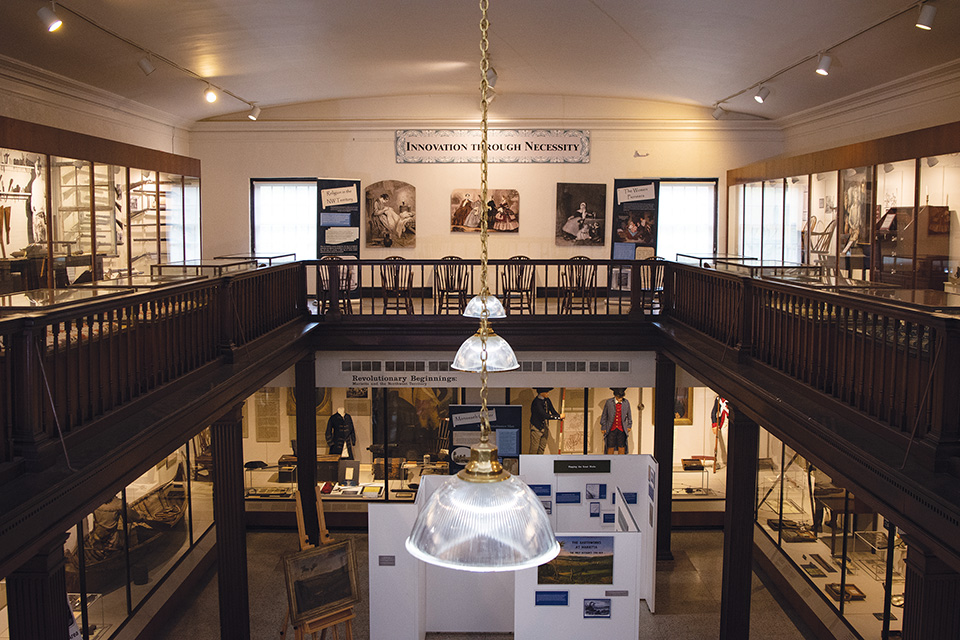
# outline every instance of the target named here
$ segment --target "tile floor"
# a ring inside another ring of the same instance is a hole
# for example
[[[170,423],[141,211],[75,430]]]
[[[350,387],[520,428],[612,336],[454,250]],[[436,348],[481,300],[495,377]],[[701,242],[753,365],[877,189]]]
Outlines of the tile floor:
[[[657,598],[659,611],[654,615],[641,606],[640,637],[646,640],[701,640],[718,637],[722,570],[722,531],[675,531],[673,538],[674,562],[659,565],[657,576]],[[256,532],[248,533],[248,547],[251,620],[251,639],[261,640],[278,638],[286,610],[286,598],[283,582],[282,555],[297,548],[295,532]],[[765,640],[815,640],[812,633],[755,571],[751,612],[751,638]],[[196,593],[187,599],[192,604],[175,619],[171,619],[158,636],[158,640],[219,640],[219,630],[216,573],[211,569]],[[335,534],[335,538],[352,537],[356,544],[363,601],[357,609],[357,617],[354,623],[354,637],[358,640],[368,639],[367,566],[367,536],[363,534]],[[508,640],[513,634],[458,635],[430,633],[428,640],[459,640],[463,638],[491,640]],[[293,638],[292,631],[288,631],[287,638]]]

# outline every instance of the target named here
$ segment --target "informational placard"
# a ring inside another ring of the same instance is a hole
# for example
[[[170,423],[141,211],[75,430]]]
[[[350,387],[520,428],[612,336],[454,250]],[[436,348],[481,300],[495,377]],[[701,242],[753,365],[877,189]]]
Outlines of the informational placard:
[[[469,447],[479,441],[481,422],[481,405],[450,405],[451,431],[451,473],[455,473],[464,467],[469,460]],[[518,458],[520,454],[520,427],[522,423],[522,407],[515,405],[488,405],[488,418],[492,431],[490,438],[491,443],[497,446],[501,464],[510,464],[504,460]]]
[[[632,260],[652,257],[656,254],[658,221],[659,180],[651,179],[618,179],[614,181],[613,226],[611,257],[615,259],[625,259]],[[624,290],[623,283],[617,282],[615,289]]]
[[[551,129],[489,129],[487,143],[488,163],[588,163],[590,156],[590,131]],[[427,130],[396,130],[395,145],[397,163],[479,163],[482,149],[481,132],[477,129],[456,130],[446,129]]]
[[[346,256],[359,257],[360,227],[360,181],[347,179],[321,179],[317,180],[320,204],[318,235],[318,256]]]

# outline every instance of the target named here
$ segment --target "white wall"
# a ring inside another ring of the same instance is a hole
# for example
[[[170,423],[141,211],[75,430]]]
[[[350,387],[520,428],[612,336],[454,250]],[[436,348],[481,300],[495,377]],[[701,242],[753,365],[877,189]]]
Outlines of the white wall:
[[[390,100],[350,101],[348,105],[318,103],[311,114],[306,106],[278,112],[289,121],[270,120],[268,109],[258,122],[198,122],[191,135],[191,151],[203,164],[203,255],[249,250],[249,187],[251,178],[306,176],[360,179],[362,187],[386,179],[402,180],[417,187],[417,239],[415,249],[361,248],[361,257],[376,258],[397,254],[412,258],[436,258],[453,254],[469,257],[479,255],[476,235],[450,232],[449,194],[456,188],[477,188],[480,174],[477,164],[396,164],[393,139],[397,128],[476,128],[476,115],[461,97],[434,97],[420,102],[421,110],[441,114],[432,119],[428,113],[411,123],[409,102],[403,102],[400,117],[392,118]],[[720,179],[721,229],[725,230],[725,170],[781,152],[780,131],[764,122],[719,122],[691,107],[674,107],[679,116],[671,120],[663,107],[651,111],[650,103],[602,101],[596,109],[567,98],[559,108],[555,97],[515,97],[514,110],[535,113],[539,102],[554,119],[533,121],[523,114],[500,117],[490,126],[516,128],[546,127],[590,130],[592,154],[588,164],[495,164],[490,167],[490,188],[517,188],[520,192],[520,234],[494,234],[489,245],[492,259],[521,254],[539,258],[561,258],[576,254],[610,258],[610,224],[605,247],[556,247],[554,237],[557,182],[606,183],[608,220],[612,206],[614,178],[651,177],[715,177]],[[644,120],[642,107],[657,118]],[[602,118],[579,115],[602,112]]]

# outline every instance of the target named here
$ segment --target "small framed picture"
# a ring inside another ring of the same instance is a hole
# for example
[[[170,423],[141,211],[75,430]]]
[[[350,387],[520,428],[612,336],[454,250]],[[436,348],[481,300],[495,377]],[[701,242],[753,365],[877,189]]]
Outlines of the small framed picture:
[[[611,598],[588,598],[584,600],[583,618],[611,618]]]
[[[600,502],[590,502],[589,506],[590,514],[590,518],[599,517],[600,515]]]

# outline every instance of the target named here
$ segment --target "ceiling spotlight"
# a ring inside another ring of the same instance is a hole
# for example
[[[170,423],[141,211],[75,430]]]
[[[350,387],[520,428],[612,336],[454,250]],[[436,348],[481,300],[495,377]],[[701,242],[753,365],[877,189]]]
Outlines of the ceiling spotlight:
[[[883,168],[884,173],[888,173],[892,172],[895,168],[893,164],[889,163],[884,163]]]
[[[926,162],[927,166],[931,168],[935,166],[939,163],[939,159],[936,157],[927,157]]]
[[[932,28],[937,9],[933,4],[927,2],[921,4],[918,18],[915,24],[916,27],[923,30],[931,30]]]
[[[825,76],[829,75],[829,70],[832,62],[832,58],[829,54],[821,53],[818,57],[818,65],[816,71],[817,74]]]
[[[492,66],[487,70],[486,75],[487,81],[490,88],[494,88],[498,79],[498,75],[496,71]]]
[[[204,98],[208,103],[212,103],[216,102],[217,98],[217,93],[213,89],[213,88],[208,85],[204,91]]]
[[[261,108],[257,105],[252,105],[251,111],[248,114],[248,118],[253,121],[256,121],[259,117],[261,113]]]
[[[62,21],[57,16],[55,12],[55,3],[51,2],[51,7],[42,6],[38,11],[37,14],[41,21],[49,32],[57,31],[62,25]]]
[[[491,87],[487,92],[486,98],[486,102],[488,106],[497,98],[497,94]]]
[[[754,98],[758,103],[763,104],[769,95],[770,93],[769,89],[765,86],[761,86],[755,95]]]
[[[712,115],[714,119],[718,120],[722,118],[726,112],[721,106],[717,105],[713,110]]]
[[[137,64],[144,74],[148,76],[153,73],[156,69],[149,57],[145,56],[139,59]]]

